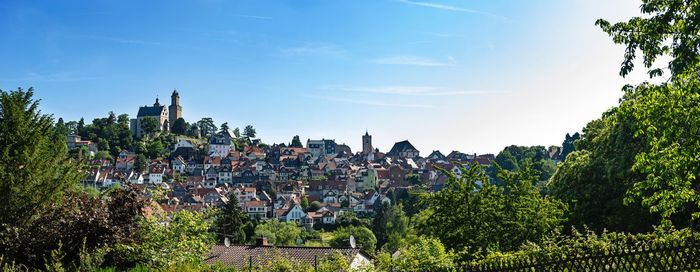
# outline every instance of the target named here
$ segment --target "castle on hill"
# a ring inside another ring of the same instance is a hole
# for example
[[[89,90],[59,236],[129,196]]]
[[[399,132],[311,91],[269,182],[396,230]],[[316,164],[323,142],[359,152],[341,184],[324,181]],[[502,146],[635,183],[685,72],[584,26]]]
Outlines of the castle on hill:
[[[144,118],[148,117],[153,118],[159,122],[159,126],[157,131],[163,131],[167,132],[170,131],[177,120],[182,117],[182,108],[179,103],[180,97],[178,91],[174,90],[171,96],[171,105],[168,107],[161,105],[157,97],[156,100],[152,107],[147,105],[140,107],[136,118],[130,120],[130,127],[134,135],[139,139],[144,133],[141,125]]]

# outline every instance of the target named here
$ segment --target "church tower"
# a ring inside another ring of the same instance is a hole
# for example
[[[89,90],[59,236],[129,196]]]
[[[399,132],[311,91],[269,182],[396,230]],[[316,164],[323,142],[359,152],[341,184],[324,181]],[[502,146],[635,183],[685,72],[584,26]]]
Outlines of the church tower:
[[[182,117],[182,108],[179,103],[180,96],[177,90],[174,90],[171,96],[171,104],[169,107],[169,122],[171,130],[177,120]]]
[[[362,153],[364,154],[368,154],[373,152],[372,141],[372,136],[368,134],[368,133],[366,130],[366,134],[362,136],[363,146]]]

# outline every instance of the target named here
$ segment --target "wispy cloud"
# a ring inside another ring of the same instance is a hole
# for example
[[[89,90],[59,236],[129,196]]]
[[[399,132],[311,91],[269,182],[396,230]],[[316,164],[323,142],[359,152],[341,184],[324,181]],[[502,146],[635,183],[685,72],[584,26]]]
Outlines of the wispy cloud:
[[[424,104],[410,104],[392,103],[388,103],[375,100],[369,99],[362,100],[343,97],[329,96],[323,96],[309,95],[311,98],[329,101],[336,102],[342,102],[346,103],[363,105],[383,107],[389,107],[412,108],[432,108],[435,106]]]
[[[255,15],[241,14],[236,14],[232,16],[244,18],[258,19],[265,20],[272,20],[273,18],[274,17],[264,16]]]
[[[497,18],[506,19],[506,17],[499,15],[479,10],[443,4],[431,2],[427,2],[408,0],[394,0],[398,2],[405,4],[424,7],[449,11],[470,13],[479,14]]]
[[[364,93],[384,94],[406,96],[450,96],[473,95],[480,95],[503,94],[509,92],[503,91],[481,90],[458,90],[434,86],[388,86],[368,87],[346,86],[325,86],[320,89],[331,91],[357,92]]]
[[[280,53],[284,56],[307,55],[320,55],[343,56],[347,54],[347,52],[340,48],[335,45],[327,43],[311,42],[305,42],[300,45],[291,47],[288,47],[280,49]]]
[[[451,66],[455,64],[455,60],[451,57],[448,57],[447,61],[440,60],[417,56],[406,55],[402,56],[394,56],[382,58],[371,60],[372,63],[388,65],[402,65],[425,66]]]
[[[100,40],[119,43],[126,44],[142,45],[146,45],[159,46],[166,45],[165,43],[136,39],[132,39],[116,37],[100,36],[85,35],[80,37],[91,39]]]
[[[423,44],[432,43],[432,41],[420,40],[418,41],[412,41],[407,43],[407,44],[412,45]]]
[[[459,35],[449,33],[431,32],[424,32],[424,34],[425,34],[436,37],[441,38],[446,38],[459,37]]]
[[[17,78],[7,79],[2,79],[2,81],[17,82],[25,82],[29,83],[34,82],[70,82],[83,81],[97,79],[97,77],[93,77],[74,72],[61,72],[45,74],[41,74],[32,72],[29,72],[24,75]]]

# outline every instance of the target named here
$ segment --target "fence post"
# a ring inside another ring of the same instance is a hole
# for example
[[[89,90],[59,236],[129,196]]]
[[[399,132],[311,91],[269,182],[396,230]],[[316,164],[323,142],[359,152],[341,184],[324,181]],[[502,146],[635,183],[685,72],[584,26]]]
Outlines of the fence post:
[[[315,255],[314,256],[314,271],[317,272],[318,270],[318,259],[317,257],[319,256]]]
[[[249,256],[249,272],[252,272],[252,267],[253,269],[252,262],[252,256],[253,255]]]

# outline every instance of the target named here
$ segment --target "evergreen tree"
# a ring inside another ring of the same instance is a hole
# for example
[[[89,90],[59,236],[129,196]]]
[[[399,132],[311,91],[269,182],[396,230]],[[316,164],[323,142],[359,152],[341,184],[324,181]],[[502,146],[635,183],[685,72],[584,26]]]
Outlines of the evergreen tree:
[[[377,248],[382,248],[387,241],[387,225],[389,214],[391,209],[387,203],[382,203],[380,199],[377,199],[377,203],[375,205],[375,215],[372,224],[372,230],[377,240]]]
[[[572,136],[567,133],[565,137],[565,141],[562,144],[561,160],[564,161],[569,154],[576,150],[575,143],[575,142],[581,138],[581,135],[577,132]]]
[[[80,135],[82,137],[86,137],[85,130],[85,123],[84,118],[81,118],[78,123],[77,126],[76,130],[76,134]]]
[[[406,215],[401,204],[391,206],[388,215],[386,226],[386,238],[387,240],[383,247],[387,252],[394,252],[407,243],[408,236],[415,237],[415,235],[409,224],[409,219]]]
[[[252,125],[247,125],[244,129],[243,135],[248,138],[255,138],[256,136],[256,130],[254,129]]]
[[[301,206],[304,211],[308,211],[309,205],[309,201],[307,197],[305,195],[302,199],[301,204]]]
[[[230,201],[223,206],[216,214],[215,220],[213,228],[220,242],[228,237],[232,243],[241,244],[245,243],[248,237],[246,237],[246,227],[251,223],[249,217],[243,212],[235,199],[235,196],[232,196]]]
[[[50,116],[41,113],[38,108],[38,101],[33,99],[33,88],[26,91],[19,89],[15,91],[5,92],[0,90],[0,208],[0,225],[5,224],[12,226],[22,226],[30,223],[48,204],[60,201],[66,190],[76,185],[81,177],[75,165],[68,160],[65,137],[55,137],[53,121]]]
[[[188,135],[192,137],[198,138],[201,137],[201,132],[197,123],[192,123],[187,132]]]
[[[144,154],[138,154],[136,157],[134,165],[134,170],[137,172],[141,172],[145,171],[148,163],[148,161]]]
[[[200,130],[202,138],[203,137],[209,137],[215,133],[216,133],[217,129],[217,128],[212,118],[202,118],[197,124]]]
[[[64,122],[63,118],[59,118],[55,126],[55,131],[56,135],[65,137],[66,136],[70,133]]]
[[[224,133],[228,133],[229,129],[230,129],[228,124],[227,122],[223,122],[225,123],[221,124],[220,128],[220,132]]]
[[[290,147],[302,148],[303,146],[300,140],[300,139],[299,135],[295,135],[292,140],[290,144]]]

